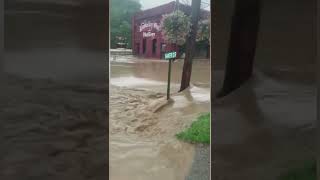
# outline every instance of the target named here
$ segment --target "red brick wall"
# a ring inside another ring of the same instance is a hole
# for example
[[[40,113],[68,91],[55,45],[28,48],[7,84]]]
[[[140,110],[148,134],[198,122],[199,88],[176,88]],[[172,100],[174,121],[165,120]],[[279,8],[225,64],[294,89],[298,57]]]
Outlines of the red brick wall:
[[[164,43],[165,43],[162,35],[161,32],[162,31],[158,32],[156,30],[152,30],[149,32],[154,33],[155,33],[155,36],[153,37],[145,37],[146,41],[146,51],[144,55],[143,52],[143,32],[139,32],[139,27],[140,23],[136,23],[135,27],[132,29],[134,30],[133,35],[133,50],[134,54],[147,58],[155,58],[160,59],[161,57],[161,44]],[[153,54],[152,49],[153,51],[153,39],[156,39],[156,52],[157,53]],[[173,47],[173,46],[169,44],[166,44],[166,49],[167,51],[176,50],[171,48]],[[137,52],[138,48],[137,49],[137,44],[138,42],[140,46],[139,51],[141,52]],[[152,22],[160,22],[160,18],[159,16],[159,19],[151,21]]]

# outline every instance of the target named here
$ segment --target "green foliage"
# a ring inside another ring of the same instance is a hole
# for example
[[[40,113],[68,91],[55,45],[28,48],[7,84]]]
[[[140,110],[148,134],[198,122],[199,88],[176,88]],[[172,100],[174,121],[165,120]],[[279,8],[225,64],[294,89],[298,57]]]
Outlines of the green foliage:
[[[279,177],[279,180],[316,180],[317,170],[316,165],[316,161],[308,161],[300,168],[296,168],[289,170],[286,174]]]
[[[208,41],[210,37],[210,24],[209,20],[201,20],[203,21],[199,21],[198,29],[197,34],[196,40],[199,41]]]
[[[186,130],[182,132],[177,134],[176,136],[178,139],[193,143],[202,143],[209,144],[210,142],[210,113],[208,113],[198,117],[196,121],[191,124],[191,127]]]
[[[135,13],[141,10],[141,6],[138,1],[130,0],[111,0],[110,17],[110,22],[111,48],[114,48],[118,42],[125,43],[128,45],[127,48],[131,48],[131,19]],[[121,40],[119,38],[120,36]]]
[[[163,35],[166,41],[170,43],[176,43],[181,46],[184,46],[186,41],[187,36],[190,32],[191,24],[191,18],[183,13],[182,11],[177,11],[163,16],[162,20],[161,21],[161,26]],[[202,44],[203,43],[208,43],[210,36],[210,20],[207,19],[199,21],[197,34],[196,39],[196,41]]]
[[[166,42],[171,43],[177,43],[178,45],[182,45],[184,44],[186,40],[186,36],[188,35],[190,31],[190,27],[191,23],[190,22],[190,18],[181,11],[176,11],[174,12],[169,14],[163,15],[160,26],[162,30],[163,35]]]

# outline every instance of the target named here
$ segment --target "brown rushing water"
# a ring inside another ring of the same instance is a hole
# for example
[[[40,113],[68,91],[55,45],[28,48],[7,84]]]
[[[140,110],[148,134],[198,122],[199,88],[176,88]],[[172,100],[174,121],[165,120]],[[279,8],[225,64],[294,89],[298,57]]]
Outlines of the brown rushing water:
[[[123,61],[118,57],[116,62],[112,60],[111,67],[110,92],[110,119],[109,123],[110,129],[110,179],[115,180],[124,180],[128,179],[137,180],[161,179],[172,180],[183,180],[187,175],[192,163],[194,152],[194,146],[177,140],[174,135],[185,128],[201,113],[210,112],[210,67],[208,61],[198,61],[194,63],[194,69],[192,81],[192,87],[181,93],[177,93],[182,69],[182,62],[175,62],[172,67],[172,101],[168,102],[166,100],[167,62],[163,61],[149,60],[141,60]],[[165,104],[163,108],[157,109]]]

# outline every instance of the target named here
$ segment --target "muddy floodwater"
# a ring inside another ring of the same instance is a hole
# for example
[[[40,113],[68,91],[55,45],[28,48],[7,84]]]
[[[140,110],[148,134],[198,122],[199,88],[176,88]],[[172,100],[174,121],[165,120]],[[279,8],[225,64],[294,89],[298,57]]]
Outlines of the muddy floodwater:
[[[194,156],[194,146],[180,141],[175,138],[175,134],[188,127],[199,114],[210,111],[210,65],[208,60],[199,60],[194,62],[192,78],[192,86],[188,89],[178,94],[183,64],[182,60],[174,62],[172,67],[171,88],[171,95],[172,101],[166,101],[167,75],[168,65],[167,61],[146,59],[147,60],[140,60],[131,56],[119,57],[111,58],[110,75],[110,100],[109,108],[110,112],[109,129],[110,149],[109,153],[110,161],[110,179],[115,180],[147,180],[151,179],[182,180],[187,176],[192,164]]]

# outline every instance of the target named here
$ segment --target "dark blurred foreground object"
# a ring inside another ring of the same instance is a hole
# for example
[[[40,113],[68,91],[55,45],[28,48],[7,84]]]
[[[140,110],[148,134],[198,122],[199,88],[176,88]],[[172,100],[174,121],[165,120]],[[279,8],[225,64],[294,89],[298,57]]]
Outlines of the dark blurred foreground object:
[[[252,76],[256,47],[258,34],[258,30],[260,18],[260,8],[261,4],[260,0],[236,0],[233,18],[232,19],[231,31],[227,61],[225,74],[225,78],[222,90],[218,93],[218,97],[224,96],[237,88],[246,81]]]

